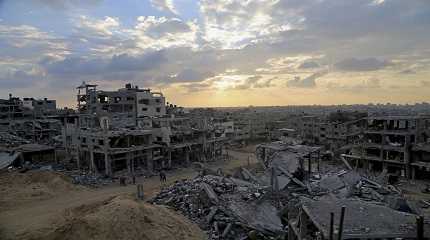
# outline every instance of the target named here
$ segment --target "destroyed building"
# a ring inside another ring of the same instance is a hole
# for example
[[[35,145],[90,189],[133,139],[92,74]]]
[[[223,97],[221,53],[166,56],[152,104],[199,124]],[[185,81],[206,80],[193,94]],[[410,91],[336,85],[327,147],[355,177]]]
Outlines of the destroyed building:
[[[283,128],[271,128],[270,134],[272,139],[279,140],[283,138],[294,137],[299,138],[307,144],[322,146],[333,154],[338,158],[340,154],[346,154],[343,157],[349,160],[353,166],[367,169],[375,171],[383,171],[384,169],[391,173],[394,173],[411,178],[429,178],[430,168],[429,147],[429,117],[424,115],[378,116],[363,117],[364,113],[354,112],[341,112],[337,111],[326,115],[305,115],[300,117],[293,115],[291,119],[296,119],[294,126],[291,122],[283,121]]]
[[[360,135],[361,139],[352,148],[349,154],[342,155],[354,165],[372,170],[381,171],[385,170],[391,173],[400,173],[400,175],[410,178],[422,177],[428,174],[429,170],[429,159],[425,157],[428,154],[426,146],[429,142],[430,118],[423,116],[383,116],[379,117],[369,117],[365,119],[365,125],[362,134]]]
[[[153,92],[149,89],[141,89],[137,86],[133,86],[130,84],[126,84],[125,88],[122,88],[116,91],[109,91],[97,90],[97,85],[83,83],[82,85],[77,88],[78,92],[77,96],[78,106],[78,111],[80,115],[81,126],[86,126],[90,128],[99,126],[99,123],[94,123],[92,115],[97,114],[99,118],[103,113],[110,119],[109,123],[113,126],[118,127],[122,126],[127,127],[139,126],[144,127],[145,123],[144,119],[148,117],[158,117],[166,115],[165,97],[161,94],[163,93]]]
[[[354,136],[358,136],[364,126],[364,120],[367,114],[356,112],[333,112],[325,116],[313,115],[306,115],[301,117],[298,121],[299,123],[298,130],[302,139],[308,143],[325,145],[329,149],[334,150],[348,144],[349,143],[354,140]]]
[[[0,99],[0,124],[3,128],[8,126],[10,121],[17,119],[22,119],[26,117],[30,117],[32,115],[31,112],[27,111],[23,108],[23,104],[21,100],[17,97],[13,97],[11,93],[8,99]]]
[[[11,93],[8,99],[0,99],[0,125],[7,125],[10,121],[17,120],[42,117],[47,115],[56,113],[56,100],[51,100],[46,98],[42,99],[29,98],[25,97],[22,100],[18,97],[13,97]]]
[[[51,99],[45,98],[41,99],[29,98],[23,98],[22,103],[24,108],[28,109],[34,112],[32,113],[37,116],[41,116],[51,114],[55,114],[56,110],[57,110],[56,101]]]
[[[62,126],[60,121],[54,117],[57,116],[56,101],[45,98],[43,100],[31,98],[23,98],[15,97],[10,94],[8,99],[0,99],[0,146],[8,148],[13,148],[26,143],[44,144],[55,145],[55,137],[61,135],[61,130]]]
[[[124,88],[114,91],[97,90],[97,85],[83,83],[77,88],[78,112],[77,116],[70,116],[66,121],[63,140],[67,152],[75,154],[76,163],[79,168],[88,168],[92,172],[105,174],[111,177],[116,171],[125,170],[130,174],[134,174],[138,170],[153,171],[157,169],[170,168],[174,166],[188,165],[191,161],[205,161],[221,155],[222,149],[222,138],[217,138],[214,134],[214,129],[208,126],[207,122],[204,118],[196,119],[166,115],[166,102],[162,93],[153,92],[149,89],[141,89],[128,83]]]

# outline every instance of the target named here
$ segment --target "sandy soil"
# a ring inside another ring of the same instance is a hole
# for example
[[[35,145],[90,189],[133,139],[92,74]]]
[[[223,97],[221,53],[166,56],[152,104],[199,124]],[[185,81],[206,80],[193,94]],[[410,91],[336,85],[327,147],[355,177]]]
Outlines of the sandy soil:
[[[205,239],[205,235],[199,228],[184,217],[162,206],[157,206],[146,203],[142,201],[138,202],[133,197],[127,196],[120,196],[89,204],[82,205],[66,211],[65,221],[55,230],[42,233],[37,237],[33,232],[30,237],[24,236],[22,238],[44,239],[51,240],[78,240],[83,239],[106,240],[114,239],[141,240],[179,240],[183,239],[198,240]]]
[[[50,199],[74,191],[84,190],[86,188],[72,184],[69,178],[59,173],[50,171],[29,171],[25,173],[13,172],[4,172],[0,174],[0,211],[7,209],[15,208],[23,204],[30,202]]]
[[[15,194],[11,193],[10,189],[20,187],[29,181],[25,181],[17,185],[9,185],[5,191],[7,196],[0,198],[6,206],[0,209],[0,239],[33,239],[38,236],[54,231],[65,226],[68,221],[66,212],[83,205],[97,204],[98,202],[121,195],[128,195],[133,196],[136,191],[136,185],[120,186],[116,183],[97,189],[90,189],[67,184],[71,188],[65,187],[45,187],[49,183],[41,184],[41,189],[48,189],[47,194],[42,194],[43,197],[34,196],[30,193],[20,194]],[[224,172],[229,172],[241,166],[254,165],[257,163],[253,153],[255,148],[251,146],[240,150],[241,151],[227,150],[232,159],[227,161],[221,161],[209,164],[206,166],[214,170],[222,168]],[[138,178],[137,182],[143,184],[145,193],[147,199],[153,196],[160,190],[161,186],[157,177],[150,178]],[[198,173],[192,169],[179,169],[167,173],[167,184],[170,184],[177,180],[194,177]],[[29,188],[36,192],[40,190],[33,186]],[[10,176],[2,176],[0,179],[7,180]],[[20,176],[17,179],[24,177]]]

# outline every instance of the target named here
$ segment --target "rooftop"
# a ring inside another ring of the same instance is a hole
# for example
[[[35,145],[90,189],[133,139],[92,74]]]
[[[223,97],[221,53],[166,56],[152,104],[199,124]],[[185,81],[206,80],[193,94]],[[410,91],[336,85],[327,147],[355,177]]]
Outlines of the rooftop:
[[[336,226],[339,223],[341,206],[346,207],[343,236],[345,238],[416,238],[416,215],[406,213],[393,210],[388,207],[358,200],[348,199],[326,199],[317,201],[302,197],[303,209],[315,225],[323,234],[327,239],[329,238],[330,224],[330,213],[334,211],[334,221]]]

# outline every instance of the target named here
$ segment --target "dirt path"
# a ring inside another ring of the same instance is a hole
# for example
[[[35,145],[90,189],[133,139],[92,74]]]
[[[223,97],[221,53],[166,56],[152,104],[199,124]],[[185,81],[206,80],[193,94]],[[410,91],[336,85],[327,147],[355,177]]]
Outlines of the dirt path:
[[[21,205],[19,208],[7,210],[0,213],[0,238],[10,239],[25,238],[25,233],[45,231],[54,228],[64,220],[64,214],[67,209],[94,202],[106,199],[110,197],[125,194],[135,194],[136,190],[136,185],[118,186],[118,183],[114,184],[98,189],[91,189],[79,191],[72,191],[58,197],[46,200],[32,202]],[[207,165],[208,167],[215,170],[221,167],[225,172],[241,166],[246,166],[248,163],[248,155],[250,158],[249,163],[254,164],[256,161],[252,153],[248,151],[235,151],[229,150],[229,154],[234,159],[224,162],[218,162]],[[137,179],[137,183],[143,183],[145,193],[147,198],[154,196],[160,189],[160,183],[157,177]],[[195,177],[198,173],[191,169],[178,169],[167,173],[167,184],[170,184],[177,180]]]

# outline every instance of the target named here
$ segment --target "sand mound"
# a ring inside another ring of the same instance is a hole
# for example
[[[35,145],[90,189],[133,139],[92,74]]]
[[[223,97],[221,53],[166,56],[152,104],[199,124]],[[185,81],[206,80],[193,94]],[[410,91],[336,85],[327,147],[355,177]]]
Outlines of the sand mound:
[[[59,173],[51,171],[29,171],[24,173],[14,172],[4,172],[0,173],[0,210],[9,208],[27,202],[37,200],[45,200],[64,193],[76,190],[83,189],[83,188],[72,183],[70,178]]]
[[[196,225],[192,224],[183,217],[164,207],[135,201],[130,197],[116,197],[104,201],[78,207],[67,211],[66,221],[62,226],[40,238],[40,239],[57,240],[69,240],[92,239],[97,240],[122,239],[157,240],[181,240],[185,239],[194,240],[206,239],[205,235]]]

